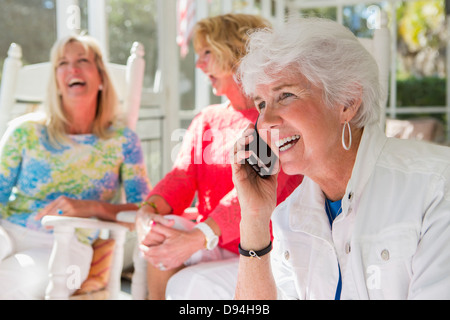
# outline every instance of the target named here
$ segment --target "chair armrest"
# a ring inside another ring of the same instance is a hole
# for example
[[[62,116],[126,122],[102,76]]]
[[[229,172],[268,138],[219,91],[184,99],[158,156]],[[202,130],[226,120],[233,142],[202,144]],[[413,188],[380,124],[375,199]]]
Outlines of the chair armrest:
[[[147,263],[140,253],[140,251],[136,243],[133,253],[133,262],[134,270],[132,278],[131,291],[132,296],[133,300],[143,300],[147,299]],[[128,223],[135,223],[137,211],[121,211],[116,217],[117,221]]]
[[[104,221],[94,218],[80,218],[76,217],[56,216],[51,216],[49,215],[42,218],[42,224],[47,227],[55,227],[53,228],[62,227],[82,228],[93,229],[107,229],[113,231],[127,231],[126,227],[115,222],[108,221]]]
[[[135,223],[137,211],[136,210],[132,211],[123,211],[118,213],[116,217],[117,221],[121,222],[130,223]],[[182,216],[189,220],[198,220],[199,215],[198,210],[196,207],[187,207],[182,215]]]
[[[42,225],[54,228],[54,232],[55,240],[49,264],[50,274],[50,280],[46,292],[46,299],[69,299],[69,290],[67,286],[69,259],[68,251],[67,249],[74,234],[76,228],[99,229],[106,229],[110,230],[110,237],[115,240],[115,247],[109,282],[107,286],[111,299],[117,299],[120,291],[120,276],[123,264],[123,249],[126,233],[128,228],[115,222],[104,221],[94,218],[85,218],[58,216],[45,216],[42,220]]]
[[[135,223],[137,211],[133,210],[135,211],[123,211],[118,213],[116,217],[117,221],[121,222],[130,223]]]

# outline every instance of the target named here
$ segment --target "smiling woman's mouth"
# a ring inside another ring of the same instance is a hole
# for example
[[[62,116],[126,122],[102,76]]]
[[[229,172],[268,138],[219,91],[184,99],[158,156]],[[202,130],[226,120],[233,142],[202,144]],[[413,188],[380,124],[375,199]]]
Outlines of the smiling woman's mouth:
[[[85,82],[81,80],[77,79],[74,79],[72,80],[68,83],[69,88],[70,87],[71,88],[75,86],[84,86],[85,84]]]
[[[275,144],[279,149],[281,151],[285,151],[289,149],[293,146],[294,146],[296,142],[300,139],[300,136],[298,135],[292,135],[294,136],[284,138],[276,142]]]

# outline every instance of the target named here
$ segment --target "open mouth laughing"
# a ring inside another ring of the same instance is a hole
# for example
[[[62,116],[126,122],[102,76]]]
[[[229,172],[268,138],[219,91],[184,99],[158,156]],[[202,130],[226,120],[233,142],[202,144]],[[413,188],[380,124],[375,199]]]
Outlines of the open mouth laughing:
[[[293,147],[300,138],[300,136],[298,135],[292,135],[294,136],[287,137],[275,142],[275,144],[279,149],[281,151],[285,151]]]
[[[81,79],[77,78],[74,78],[69,81],[68,86],[71,88],[78,86],[83,86],[87,83]]]

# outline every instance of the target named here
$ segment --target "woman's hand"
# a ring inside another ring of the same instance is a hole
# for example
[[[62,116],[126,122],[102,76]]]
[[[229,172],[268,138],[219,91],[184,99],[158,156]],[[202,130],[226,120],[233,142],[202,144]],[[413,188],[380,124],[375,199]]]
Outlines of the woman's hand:
[[[277,189],[277,174],[274,174],[265,179],[261,178],[245,161],[251,154],[252,151],[246,151],[244,147],[253,140],[254,125],[250,124],[244,131],[242,135],[237,141],[234,147],[232,166],[233,180],[238,196],[241,209],[241,213],[242,219],[250,218],[252,220],[257,219],[268,224],[272,213],[276,205]],[[273,171],[277,172],[278,170]]]
[[[138,237],[138,242],[143,243],[148,246],[156,245],[161,243],[165,238],[161,235],[157,234],[156,232],[152,232],[152,227],[154,223],[158,222],[164,225],[170,226],[174,224],[172,221],[164,218],[164,216],[156,212],[155,208],[149,205],[142,206],[137,212],[135,224]]]
[[[146,260],[154,266],[158,268],[164,268],[164,270],[169,270],[180,266],[196,252],[204,247],[205,238],[202,232],[198,229],[194,229],[187,231],[176,229],[171,226],[170,220],[164,219],[170,222],[169,223],[163,224],[153,221],[151,229],[141,243],[139,247]]]
[[[35,220],[39,220],[43,217],[47,215],[59,215],[75,217],[86,217],[99,216],[99,212],[102,212],[98,201],[90,200],[84,200],[74,199],[64,196],[60,196],[45,207],[35,216]]]
[[[245,160],[251,155],[251,151],[246,151],[245,146],[253,140],[252,135],[254,131],[254,127],[251,123],[243,133],[242,137],[237,141],[234,150],[234,160],[232,164],[233,181],[237,192],[241,209],[240,236],[240,245],[245,250],[261,250],[269,245],[271,240],[270,223],[270,219],[273,211],[276,205],[277,190],[277,174],[272,175],[265,179],[259,177]],[[236,299],[276,299],[276,290],[272,274],[270,268],[270,262],[269,255],[265,255],[261,259],[257,259],[241,256],[239,264],[238,277],[235,295]]]

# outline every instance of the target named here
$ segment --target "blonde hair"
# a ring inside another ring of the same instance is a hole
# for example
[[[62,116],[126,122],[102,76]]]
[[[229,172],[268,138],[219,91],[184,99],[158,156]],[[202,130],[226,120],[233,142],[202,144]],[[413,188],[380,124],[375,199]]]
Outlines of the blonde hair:
[[[193,42],[194,48],[197,52],[202,48],[206,46],[210,47],[218,63],[221,70],[226,71],[233,71],[239,64],[240,59],[245,55],[246,51],[245,47],[248,39],[248,36],[252,30],[257,29],[270,28],[270,23],[260,16],[245,14],[227,14],[203,19],[197,22],[194,28],[193,35]]]
[[[44,104],[43,109],[46,115],[46,119],[49,139],[52,144],[56,146],[61,143],[69,141],[66,131],[69,121],[67,118],[62,105],[62,98],[59,94],[56,79],[56,70],[58,61],[63,54],[66,45],[73,42],[79,42],[85,47],[86,51],[91,50],[95,56],[94,60],[101,78],[102,84],[102,90],[99,91],[96,115],[93,124],[92,133],[102,139],[109,138],[112,134],[110,128],[116,121],[118,106],[118,98],[103,59],[101,50],[99,45],[95,39],[87,35],[71,35],[57,41],[52,47],[50,55],[50,60],[52,68],[48,85],[47,95]]]

